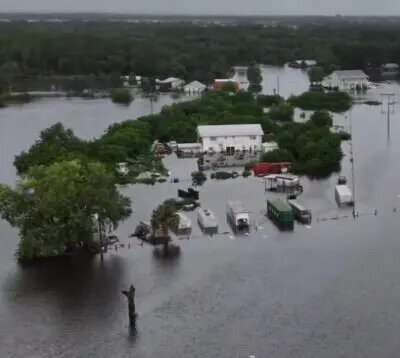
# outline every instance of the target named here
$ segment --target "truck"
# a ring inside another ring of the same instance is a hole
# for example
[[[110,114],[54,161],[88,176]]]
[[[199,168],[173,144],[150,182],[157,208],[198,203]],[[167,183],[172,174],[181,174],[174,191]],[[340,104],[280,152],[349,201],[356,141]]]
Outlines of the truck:
[[[250,228],[250,211],[246,208],[243,205],[240,201],[228,201],[227,206],[227,221],[231,226],[235,234],[239,232],[248,232]]]
[[[261,163],[256,163],[253,168],[254,175],[257,176],[264,176],[270,174],[278,174],[285,173],[288,171],[290,164],[289,162],[274,163],[264,162],[259,162]]]
[[[311,224],[312,218],[311,210],[308,209],[301,204],[298,200],[294,199],[289,199],[287,203],[291,206],[294,218],[300,222],[304,224]]]
[[[294,221],[292,209],[291,207],[280,199],[276,199],[274,200],[267,200],[267,216],[280,230],[285,231],[292,231],[294,228]]]
[[[338,206],[340,207],[353,205],[353,200],[352,193],[348,186],[346,185],[336,185],[335,190],[335,199]]]

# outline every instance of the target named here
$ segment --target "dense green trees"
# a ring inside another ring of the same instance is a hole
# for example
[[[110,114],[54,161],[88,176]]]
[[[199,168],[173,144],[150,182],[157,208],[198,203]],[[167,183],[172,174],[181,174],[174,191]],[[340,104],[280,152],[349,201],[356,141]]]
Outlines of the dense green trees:
[[[312,85],[315,84],[321,83],[326,74],[323,68],[319,66],[312,66],[308,71],[309,78]]]
[[[115,88],[117,89],[113,89],[111,93],[111,98],[113,102],[123,104],[129,104],[132,102],[133,98],[132,94],[130,90],[126,88]]]
[[[314,91],[310,91],[302,94],[298,96],[294,96],[289,99],[289,101],[291,104],[304,110],[328,110],[334,112],[344,112],[350,109],[352,104],[352,98],[348,93],[344,92],[332,92]]]
[[[33,167],[20,181],[15,189],[2,185],[0,187],[0,212],[2,217],[12,225],[19,229],[21,238],[18,252],[20,260],[32,260],[38,258],[44,258],[85,251],[89,251],[98,246],[99,237],[105,238],[107,233],[114,229],[119,222],[130,215],[130,203],[129,199],[120,195],[116,188],[114,178],[101,164],[77,160],[71,161],[62,161],[47,167],[41,166]],[[93,220],[96,214],[98,219]]]
[[[311,115],[310,120],[315,126],[321,127],[328,126],[326,127],[331,127],[333,124],[333,119],[331,115],[328,111],[316,111]]]
[[[181,77],[187,80],[198,80],[210,84],[214,78],[227,76],[231,66],[258,63],[282,65],[287,62],[304,58],[317,60],[327,73],[337,65],[344,69],[361,69],[366,70],[386,62],[395,62],[400,56],[400,39],[396,35],[400,29],[399,23],[384,23],[364,24],[335,22],[318,25],[305,24],[291,27],[282,25],[278,26],[270,26],[243,24],[239,26],[222,26],[214,25],[202,26],[186,23],[114,23],[103,21],[86,23],[76,21],[61,24],[51,23],[30,23],[20,22],[0,24],[0,87],[6,88],[18,78],[30,76],[77,75],[128,74],[133,73],[144,76],[163,78],[170,76]]]
[[[250,83],[249,90],[251,92],[261,92],[262,88],[262,78],[261,71],[259,65],[255,64],[252,64],[248,69],[248,79]]]
[[[340,146],[341,139],[347,139],[340,134],[331,133],[332,118],[327,111],[318,111],[312,115],[311,120],[305,123],[293,123],[293,106],[278,97],[255,96],[251,93],[239,92],[234,94],[210,92],[193,101],[176,104],[163,108],[160,114],[143,117],[138,120],[129,120],[110,126],[101,138],[91,141],[83,141],[73,135],[72,131],[64,129],[60,123],[42,132],[39,140],[27,151],[16,157],[15,165],[19,173],[25,173],[32,167],[38,165],[50,165],[58,161],[85,158],[101,162],[113,171],[117,163],[127,161],[131,163],[136,174],[156,167],[159,163],[151,155],[150,150],[153,140],[157,139],[163,141],[175,140],[179,142],[193,142],[197,140],[196,129],[199,124],[229,124],[260,123],[268,139],[278,141],[281,150],[270,154],[264,159],[270,161],[293,161],[295,171],[317,176],[321,171],[325,173],[337,167],[342,156]],[[271,108],[265,115],[263,103],[275,103]],[[312,105],[318,108],[322,105],[313,98]],[[337,104],[330,103],[329,106],[337,108]],[[323,94],[322,100],[326,102],[326,95]],[[280,157],[283,152],[286,158]],[[330,99],[332,94],[326,94]],[[334,93],[340,97],[341,93]]]

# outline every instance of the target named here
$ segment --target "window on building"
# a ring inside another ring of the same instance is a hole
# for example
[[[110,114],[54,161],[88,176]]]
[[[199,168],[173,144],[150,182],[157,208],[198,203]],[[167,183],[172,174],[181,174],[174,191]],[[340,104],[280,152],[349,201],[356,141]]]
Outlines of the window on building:
[[[215,141],[216,141],[216,137],[210,137],[210,140]]]
[[[252,140],[256,140],[256,136],[250,136],[251,141]]]

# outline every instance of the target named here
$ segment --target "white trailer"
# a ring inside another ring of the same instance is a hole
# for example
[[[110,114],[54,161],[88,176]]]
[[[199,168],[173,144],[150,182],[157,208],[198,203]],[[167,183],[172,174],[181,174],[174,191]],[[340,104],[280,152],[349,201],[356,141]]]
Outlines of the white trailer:
[[[346,185],[337,185],[335,188],[335,199],[338,206],[341,207],[348,205],[353,205],[353,198],[352,193],[348,186]]]
[[[239,231],[244,232],[249,231],[250,227],[250,211],[244,207],[240,201],[228,201],[227,206],[227,219],[233,230],[236,234]]]
[[[179,218],[179,222],[178,227],[176,231],[176,235],[181,236],[183,236],[190,235],[192,231],[192,222],[186,215],[181,212],[177,212],[177,214]]]
[[[216,218],[212,211],[208,209],[199,208],[197,214],[198,222],[201,229],[204,233],[209,234],[214,234],[218,233],[218,223]]]

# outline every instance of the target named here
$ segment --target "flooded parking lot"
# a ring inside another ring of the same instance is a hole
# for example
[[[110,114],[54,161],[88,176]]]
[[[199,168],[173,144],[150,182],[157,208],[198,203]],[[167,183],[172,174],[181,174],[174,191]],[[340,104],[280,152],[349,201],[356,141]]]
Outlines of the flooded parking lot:
[[[348,129],[352,120],[356,208],[361,216],[354,221],[350,209],[338,209],[334,200],[334,187],[338,175],[325,180],[301,179],[305,191],[299,199],[314,212],[311,228],[297,224],[293,233],[280,233],[265,217],[265,200],[278,194],[266,193],[261,178],[240,178],[224,181],[209,180],[200,189],[200,203],[214,212],[220,224],[220,232],[230,232],[225,216],[226,200],[240,200],[252,211],[251,216],[260,228],[249,236],[235,237],[229,233],[208,237],[202,235],[196,224],[195,213],[188,213],[193,222],[193,233],[190,240],[178,240],[182,255],[172,260],[161,260],[154,256],[152,246],[139,246],[137,240],[128,238],[140,220],[148,220],[152,211],[162,200],[176,196],[178,190],[191,186],[190,172],[196,169],[195,159],[178,159],[173,155],[166,158],[165,163],[179,183],[125,186],[121,190],[133,200],[133,216],[119,226],[117,233],[122,242],[130,245],[108,253],[103,263],[97,257],[90,261],[77,258],[26,268],[19,267],[13,257],[18,239],[16,232],[4,222],[0,222],[0,343],[2,357],[150,357],[264,357],[396,357],[399,345],[396,333],[400,328],[400,284],[397,276],[400,271],[398,225],[400,214],[399,162],[400,144],[400,106],[396,103],[391,117],[390,138],[387,131],[387,119],[382,106],[355,105],[351,112],[335,116],[335,124]],[[149,102],[133,103],[131,107],[120,107],[106,101],[93,101],[53,99],[40,101],[20,107],[11,107],[0,112],[0,181],[11,184],[16,179],[12,164],[13,156],[33,143],[41,129],[59,121],[73,128],[79,136],[88,138],[100,135],[110,123],[147,113]],[[306,75],[299,70],[267,68],[265,72],[266,91],[272,90],[279,74],[281,90],[288,95],[307,87]],[[137,333],[129,335],[125,298],[119,292],[132,283],[137,287]],[[381,100],[380,93],[394,92],[399,100],[400,88],[397,84],[385,84],[371,91],[367,97]],[[349,143],[343,143],[344,156],[341,174],[351,178]],[[160,99],[159,107],[169,99]]]

